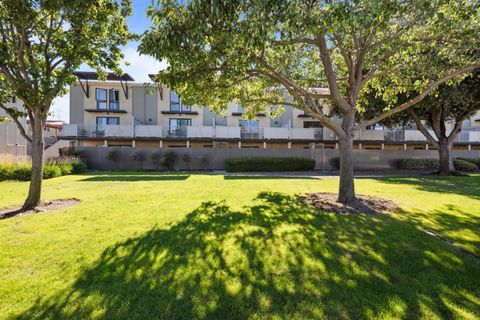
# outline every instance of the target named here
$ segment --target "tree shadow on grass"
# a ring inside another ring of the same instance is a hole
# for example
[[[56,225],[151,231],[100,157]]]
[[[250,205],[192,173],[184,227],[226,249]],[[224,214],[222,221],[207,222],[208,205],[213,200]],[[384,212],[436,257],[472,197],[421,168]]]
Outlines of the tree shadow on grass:
[[[411,177],[376,177],[367,178],[380,181],[384,183],[395,184],[411,185],[422,191],[446,193],[453,193],[467,196],[476,199],[480,199],[480,175],[474,175],[470,176],[460,176],[462,177],[455,176],[445,177],[433,176],[429,177],[425,176]]]
[[[93,182],[112,181],[123,181],[127,182],[142,181],[173,181],[184,180],[188,179],[190,175],[182,174],[133,174],[129,173],[127,174],[97,174],[94,176],[85,178],[80,180],[81,181]]]
[[[107,248],[94,264],[85,269],[69,290],[40,300],[30,309],[19,315],[20,319],[45,318],[164,319],[326,318],[338,319],[383,318],[455,317],[457,310],[479,317],[480,265],[468,257],[463,257],[444,244],[427,236],[412,225],[384,215],[337,215],[318,212],[300,205],[295,197],[277,193],[260,193],[255,202],[241,210],[233,210],[224,202],[205,202],[179,222],[167,229],[154,228],[144,234]]]

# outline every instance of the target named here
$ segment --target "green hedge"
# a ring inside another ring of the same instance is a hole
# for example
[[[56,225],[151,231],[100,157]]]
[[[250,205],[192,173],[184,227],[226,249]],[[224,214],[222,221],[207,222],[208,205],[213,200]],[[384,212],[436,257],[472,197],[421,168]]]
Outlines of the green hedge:
[[[439,159],[404,159],[400,161],[400,169],[417,170],[431,170],[439,168]],[[453,162],[455,170],[467,172],[473,172],[479,169],[475,164],[470,162],[463,159],[454,159]]]
[[[226,170],[230,172],[267,172],[290,171],[307,171],[315,169],[315,160],[304,158],[277,158],[269,157],[267,158],[235,158],[226,160],[225,165]]]
[[[84,162],[77,158],[68,157],[69,159],[60,158],[48,159],[44,166],[43,179],[49,179],[65,175],[81,173],[85,172],[87,168]],[[31,166],[26,164],[17,164],[10,163],[6,164],[0,164],[0,181],[12,180],[23,181],[29,181],[31,178]]]
[[[466,172],[474,172],[478,170],[478,167],[474,164],[470,162],[460,159],[453,160],[455,170]]]
[[[402,159],[399,165],[400,169],[415,170],[423,170],[438,169],[439,167],[439,160],[437,159]]]
[[[476,165],[477,168],[480,169],[480,157],[479,159],[467,158],[457,158],[457,160],[461,160],[466,161],[475,165]]]

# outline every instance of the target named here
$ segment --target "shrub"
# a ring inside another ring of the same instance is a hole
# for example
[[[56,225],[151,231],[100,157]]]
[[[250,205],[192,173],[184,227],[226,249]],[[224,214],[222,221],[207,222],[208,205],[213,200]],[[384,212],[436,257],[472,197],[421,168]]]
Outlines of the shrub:
[[[79,161],[77,162],[72,163],[72,173],[75,174],[83,173],[87,171],[87,166],[85,162],[79,159]]]
[[[461,160],[466,161],[473,164],[477,166],[478,169],[480,169],[480,157],[479,159],[467,158],[457,158],[457,160]]]
[[[455,169],[456,170],[466,172],[474,172],[478,170],[478,167],[474,164],[470,162],[460,159],[454,159],[453,162]]]
[[[19,165],[21,166],[18,166],[14,167],[13,173],[11,179],[12,180],[25,181],[29,181],[31,178],[31,166]]]
[[[263,172],[286,171],[304,171],[313,170],[315,166],[315,160],[304,158],[273,158],[270,157],[266,158],[239,158],[226,160],[225,165],[226,170],[230,172]]]
[[[162,154],[159,152],[155,152],[150,155],[150,159],[151,161],[155,166],[156,170],[158,170],[162,158]]]
[[[200,165],[203,170],[209,170],[210,168],[210,158],[207,153],[200,158]]]
[[[399,164],[400,169],[414,170],[419,170],[438,169],[439,167],[439,160],[437,159],[402,159]]]
[[[186,153],[185,152],[182,156],[182,159],[183,161],[186,165],[187,169],[190,169],[191,158],[190,154]]]
[[[61,157],[57,158],[51,158],[46,160],[44,167],[44,171],[43,178],[46,179],[57,177],[73,173],[82,173],[86,171],[86,164],[80,159],[76,157]],[[10,180],[27,181],[31,180],[31,164],[22,162],[22,163],[7,163],[0,164],[0,181]]]
[[[143,162],[145,159],[145,154],[142,152],[137,152],[135,153],[134,153],[132,157],[134,161],[139,162]]]
[[[60,166],[56,165],[46,165],[44,166],[43,177],[44,179],[48,179],[62,176],[62,171]]]
[[[178,156],[174,151],[170,150],[169,150],[163,155],[162,164],[162,165],[166,167],[169,171],[172,171],[174,168],[174,166]]]
[[[120,153],[119,151],[114,149],[115,150],[110,150],[107,154],[106,159],[112,161],[112,162],[116,162],[118,161],[120,157]]]
[[[12,165],[0,165],[0,181],[12,180],[14,169],[14,166]]]
[[[335,169],[335,170],[339,170],[340,168],[340,158],[338,157],[334,157],[336,158],[332,158],[329,162],[331,167]]]

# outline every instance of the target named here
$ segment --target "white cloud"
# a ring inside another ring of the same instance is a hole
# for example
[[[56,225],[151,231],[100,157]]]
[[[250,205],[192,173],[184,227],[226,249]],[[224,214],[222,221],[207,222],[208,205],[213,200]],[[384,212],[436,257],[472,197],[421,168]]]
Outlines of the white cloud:
[[[148,75],[149,74],[155,73],[167,67],[167,64],[163,61],[158,61],[150,56],[140,55],[137,51],[137,47],[138,43],[132,43],[125,47],[123,51],[126,60],[129,64],[128,66],[122,64],[122,70],[126,73],[130,74],[135,80],[136,83],[150,82]],[[51,110],[53,114],[50,118],[69,122],[69,97],[67,92],[67,95],[57,98],[52,105]],[[87,65],[82,65],[81,70],[88,71],[92,71]]]

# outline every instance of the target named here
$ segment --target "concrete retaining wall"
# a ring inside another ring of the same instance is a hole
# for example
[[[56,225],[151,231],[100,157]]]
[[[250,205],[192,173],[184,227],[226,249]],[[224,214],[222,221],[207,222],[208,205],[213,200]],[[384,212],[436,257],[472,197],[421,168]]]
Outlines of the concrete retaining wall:
[[[267,157],[291,157],[312,158],[316,160],[316,170],[332,170],[331,160],[338,157],[338,150],[330,149],[256,149],[253,148],[237,149],[220,148],[216,149],[200,148],[173,148],[169,149],[153,148],[107,147],[78,147],[77,150],[87,159],[89,166],[93,169],[101,170],[124,169],[141,169],[150,170],[163,169],[161,165],[152,160],[152,154],[161,157],[167,152],[174,152],[177,159],[173,168],[180,170],[224,170],[225,159],[234,158]],[[395,168],[399,160],[410,158],[414,159],[431,158],[438,158],[438,152],[434,150],[354,150],[354,156],[355,168],[363,170],[374,169],[388,169]],[[480,151],[468,151],[456,150],[453,157],[480,158]],[[108,156],[113,150],[119,156],[117,161],[108,160]],[[143,161],[135,161],[134,156],[142,154]]]

